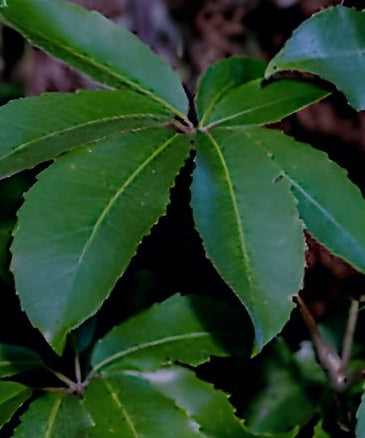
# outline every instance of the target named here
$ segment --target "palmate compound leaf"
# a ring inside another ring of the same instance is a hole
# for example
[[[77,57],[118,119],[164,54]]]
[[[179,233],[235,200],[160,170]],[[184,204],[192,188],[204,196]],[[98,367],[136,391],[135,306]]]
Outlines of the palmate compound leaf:
[[[304,240],[302,228],[296,209],[295,199],[290,192],[290,184],[285,180],[276,178],[281,170],[270,159],[265,151],[252,147],[239,130],[217,129],[210,133],[199,133],[196,147],[197,151],[196,168],[193,176],[192,195],[192,205],[196,226],[202,237],[207,254],[218,271],[246,307],[253,321],[256,334],[256,352],[279,332],[287,321],[293,306],[290,298],[300,289],[304,270]]]
[[[53,0],[8,0],[6,8],[0,9],[0,19],[17,30],[32,43],[90,76],[98,82],[114,87],[119,88],[127,86],[139,91],[162,103],[167,108],[185,119],[188,107],[188,101],[178,77],[160,57],[156,55],[134,35],[126,30],[119,27],[112,22],[96,12],[90,12],[78,6],[65,1]]]
[[[4,382],[0,381],[0,429],[10,420],[19,408],[23,405],[26,400],[30,398],[32,391],[28,388],[18,383],[12,382]]]
[[[43,396],[32,403],[29,408],[21,417],[21,423],[15,430],[13,437],[16,438],[88,438],[86,430],[94,424],[90,415],[83,406],[82,402],[76,397],[60,392],[55,393],[50,393]]]
[[[22,372],[44,366],[39,356],[34,352],[23,347],[7,344],[0,344],[0,378],[12,376]]]
[[[205,298],[190,296],[181,297],[177,295],[135,316],[114,329],[95,345],[91,361],[94,372],[105,374],[127,370],[152,371],[177,360],[181,362],[196,366],[207,361],[211,355],[222,356],[228,356],[234,354],[242,355],[248,352],[252,338],[249,322],[245,316],[243,309],[237,308]]]
[[[335,84],[338,89],[344,93],[352,106],[358,110],[365,110],[365,35],[364,31],[365,25],[365,11],[359,11],[346,7],[338,6],[326,9],[314,15],[297,28],[282,50],[271,61],[266,72],[266,77],[285,70],[295,70],[315,74]]]
[[[264,74],[266,66],[265,62],[242,56],[235,56],[221,60],[210,66],[199,81],[196,102],[197,109],[201,125],[204,126],[205,122],[210,116],[212,111],[215,107],[230,90],[250,81],[257,79],[262,78]]]
[[[24,206],[20,209],[18,226],[11,250],[13,254],[12,265],[17,290],[23,308],[31,321],[41,332],[57,353],[62,353],[67,333],[97,311],[133,257],[142,238],[164,212],[169,201],[169,190],[190,149],[189,138],[164,129],[153,129],[132,134],[115,136],[96,145],[86,146],[57,159],[55,163],[40,175],[38,183],[26,194]]]
[[[360,271],[365,273],[365,202],[359,189],[347,178],[347,174],[340,166],[329,160],[326,154],[314,149],[308,145],[300,143],[280,132],[264,128],[250,127],[236,131],[243,141],[252,147],[256,147],[268,154],[280,169],[278,176],[288,181],[298,202],[299,213],[310,233],[333,253],[347,261]]]
[[[0,178],[6,177],[27,168],[31,168],[46,160],[52,159],[64,152],[87,143],[98,141],[122,131],[166,124],[172,120],[170,113],[164,107],[141,94],[130,90],[117,91],[93,90],[74,93],[51,93],[40,96],[15,100],[0,108]]]

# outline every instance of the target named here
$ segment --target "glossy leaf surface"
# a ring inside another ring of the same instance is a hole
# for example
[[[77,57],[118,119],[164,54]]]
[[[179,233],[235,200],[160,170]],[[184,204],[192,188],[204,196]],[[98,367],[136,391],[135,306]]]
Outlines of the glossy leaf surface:
[[[298,201],[299,213],[310,233],[333,253],[344,259],[361,271],[365,273],[365,202],[359,189],[349,180],[345,171],[333,162],[323,153],[314,149],[308,145],[297,142],[293,139],[279,132],[261,128],[249,128],[245,135],[252,139],[252,143],[265,150],[282,170],[282,174],[290,182],[294,194]]]
[[[32,391],[28,388],[20,384],[13,382],[0,382],[0,428],[10,420],[16,412],[31,395]]]
[[[51,159],[64,152],[92,141],[97,141],[125,130],[132,130],[136,128],[161,125],[171,120],[170,113],[159,104],[140,94],[129,90],[119,91],[111,91],[96,90],[73,93],[53,93],[35,97],[20,99],[11,102],[0,109],[0,177],[6,177],[27,168],[31,168],[44,161]]]
[[[177,436],[181,438],[205,438],[199,431],[199,427],[188,415],[185,411],[177,407],[174,401],[166,397],[153,387],[148,381],[134,376],[120,375],[106,379],[92,381],[87,390],[84,401],[84,405],[92,417],[96,426],[89,431],[90,438],[101,438],[118,437],[133,438],[137,437],[154,438],[160,438],[164,436]]]
[[[241,309],[236,309],[223,303],[218,303],[210,299],[191,296],[182,297],[175,295],[161,304],[157,304],[151,308],[137,315],[114,329],[97,344],[92,355],[92,365],[94,370],[105,374],[127,370],[153,370],[177,360],[192,365],[198,365],[208,360],[211,355],[224,356],[247,353],[250,340],[250,334],[247,329],[248,325],[244,314]]]
[[[283,80],[262,86],[262,79],[258,79],[247,83],[228,92],[217,104],[206,119],[205,125],[208,129],[214,126],[229,127],[247,125],[261,125],[278,121],[287,116],[309,105],[322,99],[328,95],[328,92],[311,83],[307,83],[293,80]]]
[[[6,344],[0,344],[0,377],[6,377],[10,376],[32,369],[37,368],[42,366],[41,360],[37,354],[32,351],[22,347]]]
[[[221,60],[209,67],[199,82],[196,100],[196,103],[201,125],[204,126],[206,121],[210,116],[213,109],[224,96],[232,89],[252,80],[261,78],[264,74],[266,66],[265,62],[245,57],[234,56],[226,59]]]
[[[59,393],[51,393],[41,397],[32,403],[27,411],[21,417],[21,424],[15,429],[14,438],[87,438],[86,430],[93,425],[92,419],[86,411],[77,397]]]
[[[96,312],[128,265],[142,238],[165,211],[169,200],[169,190],[187,155],[190,146],[188,138],[163,129],[156,129],[133,134],[116,136],[94,146],[90,145],[59,158],[51,167],[41,174],[39,181],[27,194],[19,215],[19,223],[12,247],[13,257],[12,266],[22,306],[33,324],[40,329],[47,340],[58,353],[62,351],[67,333]]]
[[[266,72],[267,77],[284,70],[295,70],[315,74],[335,84],[338,89],[344,93],[352,106],[358,110],[365,110],[365,78],[364,74],[365,66],[365,11],[360,11],[350,8],[339,6],[326,9],[314,15],[297,28],[283,48],[270,63]]]
[[[288,319],[292,308],[291,296],[300,289],[304,268],[304,243],[302,229],[296,210],[296,205],[287,180],[276,180],[281,171],[270,159],[265,152],[254,147],[244,130],[223,130],[216,130],[210,135],[199,134],[197,145],[197,157],[192,190],[192,205],[197,228],[202,237],[207,254],[221,275],[245,305],[254,323],[256,334],[256,349],[259,349],[280,331]]]
[[[133,34],[115,24],[96,12],[91,12],[71,3],[57,0],[9,0],[7,8],[0,9],[0,18],[25,36],[30,42],[87,74],[97,81],[112,87],[120,88],[126,86],[131,87],[148,95],[153,99],[158,100],[165,106],[179,113],[186,114],[188,105],[187,98],[178,77],[160,57],[156,55]]]

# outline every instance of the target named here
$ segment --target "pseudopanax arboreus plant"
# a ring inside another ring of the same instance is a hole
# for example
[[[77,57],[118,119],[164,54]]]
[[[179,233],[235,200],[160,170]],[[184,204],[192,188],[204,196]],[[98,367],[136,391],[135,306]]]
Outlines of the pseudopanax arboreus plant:
[[[190,197],[194,220],[209,259],[243,305],[240,310],[207,298],[177,295],[138,314],[111,331],[93,347],[88,364],[77,364],[75,378],[50,369],[62,383],[59,388],[44,389],[40,397],[31,396],[33,390],[9,377],[44,365],[35,352],[3,343],[0,350],[0,426],[8,423],[23,405],[20,423],[14,430],[14,437],[50,437],[237,438],[266,436],[262,422],[251,431],[236,415],[225,394],[195,376],[194,368],[215,356],[244,355],[251,349],[244,309],[248,311],[254,325],[255,339],[252,353],[257,355],[284,327],[294,306],[293,298],[301,288],[304,273],[305,229],[333,253],[365,273],[365,204],[359,189],[349,181],[345,172],[322,153],[266,126],[330,95],[333,83],[357,110],[365,109],[365,13],[342,6],[321,11],[300,26],[271,64],[243,57],[234,57],[214,64],[200,80],[195,101],[199,121],[196,127],[188,117],[189,102],[177,75],[135,36],[97,14],[60,0],[7,0],[0,11],[0,19],[34,44],[105,85],[104,89],[45,95],[13,101],[0,109],[0,175],[3,180],[46,161],[53,160],[26,194],[14,229],[14,221],[7,219],[3,251],[12,235],[10,268],[23,311],[58,355],[64,351],[68,335],[98,311],[133,258],[141,240],[166,211],[176,176],[192,152],[196,159]],[[318,411],[318,407],[299,420],[284,422],[282,437],[295,437],[300,427]],[[280,71],[306,72],[305,80],[281,78]],[[357,435],[365,435],[365,406],[360,407]],[[286,348],[277,344],[275,353],[287,358]],[[315,436],[325,436],[320,421],[314,430]],[[9,279],[9,271],[2,261],[2,276]]]

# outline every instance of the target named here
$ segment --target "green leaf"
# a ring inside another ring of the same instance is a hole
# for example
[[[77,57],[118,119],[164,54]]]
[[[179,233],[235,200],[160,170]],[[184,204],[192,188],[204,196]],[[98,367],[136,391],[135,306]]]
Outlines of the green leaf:
[[[158,438],[170,436],[177,436],[181,438],[206,438],[199,431],[199,426],[188,415],[185,411],[177,407],[174,401],[164,396],[146,380],[130,375],[121,375],[101,380],[93,380],[88,387],[85,394],[84,405],[92,417],[95,423],[95,427],[90,429],[89,438],[106,438],[113,437],[134,438],[138,437],[151,438]]]
[[[363,438],[365,435],[365,397],[363,394],[360,405],[358,409],[357,413],[356,438]]]
[[[7,0],[0,0],[0,7],[7,7]]]
[[[300,143],[278,131],[261,128],[248,128],[244,134],[252,139],[252,143],[265,150],[282,170],[282,174],[291,185],[294,194],[298,201],[299,213],[310,233],[333,253],[347,261],[361,271],[365,273],[365,236],[364,232],[365,220],[365,203],[360,191],[347,177],[346,172],[336,164],[328,160],[327,155],[314,149],[308,145]]]
[[[195,420],[200,426],[200,431],[205,434],[210,438],[252,438],[256,436],[245,430],[242,420],[235,416],[233,406],[229,403],[227,395],[216,389],[211,385],[197,378],[193,372],[181,367],[171,367],[169,368],[164,368],[154,372],[138,374],[167,397],[176,401],[177,406],[185,410],[191,418]]]
[[[61,393],[50,393],[40,398],[33,402],[28,410],[21,417],[22,423],[17,427],[13,436],[15,438],[87,438],[86,429],[93,425],[92,419],[83,406],[80,400],[74,396],[68,395]]]
[[[297,215],[295,201],[290,192],[290,187],[287,181],[277,180],[280,170],[270,159],[265,152],[253,147],[251,139],[246,134],[244,129],[230,130],[219,129],[210,134],[199,134],[197,145],[197,157],[192,189],[192,204],[196,226],[202,237],[207,254],[221,275],[230,286],[246,307],[254,323],[256,334],[256,351],[260,349],[281,330],[287,321],[293,306],[290,297],[300,289],[304,270],[304,240],[300,221]]]
[[[161,304],[157,304],[151,308],[133,317],[114,329],[96,344],[91,360],[94,371],[105,374],[126,370],[153,370],[177,360],[192,365],[198,365],[208,360],[211,355],[226,356],[233,354],[243,354],[247,352],[250,339],[250,334],[247,329],[247,323],[241,309],[236,309],[223,303],[217,303],[208,298],[200,298],[192,296],[183,297],[176,295]]]
[[[32,391],[28,388],[20,384],[12,382],[0,382],[0,428],[10,420],[16,412],[32,394]]]
[[[127,86],[146,94],[152,98],[159,101],[172,111],[184,117],[187,112],[188,101],[177,75],[172,71],[161,58],[156,55],[135,36],[126,30],[119,27],[96,12],[90,12],[78,6],[65,1],[51,0],[8,0],[8,7],[0,10],[0,18],[25,36],[30,42],[85,73],[101,83],[118,88]]]
[[[221,60],[209,67],[199,82],[196,103],[199,116],[201,120],[200,124],[203,126],[214,108],[221,99],[232,89],[246,82],[263,77],[266,66],[265,62],[241,56],[236,56]]]
[[[314,433],[313,438],[330,438],[330,435],[326,432],[324,430],[322,425],[322,421],[318,423],[317,424],[314,428]],[[361,437],[362,437],[361,433],[360,436]]]
[[[0,109],[0,177],[6,177],[27,168],[33,167],[39,163],[55,157],[61,153],[92,141],[96,141],[126,130],[166,124],[172,120],[168,112],[161,105],[138,93],[129,90],[117,91],[94,90],[74,93],[54,93],[36,97],[20,99],[11,102]]]
[[[280,339],[265,350],[259,364],[255,366],[260,380],[259,386],[244,412],[249,430],[258,434],[282,432],[297,425],[304,426],[314,415],[318,407],[320,400],[311,394],[320,395],[325,384],[324,374],[316,361],[314,353],[309,344],[304,344],[296,355],[291,352],[284,341]],[[307,371],[309,367],[314,370],[314,376],[308,375]],[[321,372],[322,382],[318,382],[317,376]]]
[[[344,93],[352,106],[358,110],[365,110],[365,78],[364,74],[365,66],[365,12],[340,6],[326,9],[314,15],[297,28],[282,50],[271,61],[266,72],[266,78],[281,71],[290,70],[313,73],[335,84],[338,89]]]
[[[32,351],[22,347],[12,345],[4,344],[0,344],[0,377],[6,377],[10,376],[29,370],[37,368],[43,366],[42,362],[40,358],[37,354]]]
[[[278,121],[287,116],[294,113],[299,110],[328,96],[329,92],[311,83],[291,80],[283,80],[262,86],[262,79],[258,79],[247,83],[233,89],[224,96],[215,106],[208,117],[205,120],[205,129],[209,129],[215,126],[226,127],[230,127],[246,125],[261,125]]]
[[[199,424],[201,433],[210,438],[261,438],[259,437],[291,438],[296,435],[297,429],[280,434],[270,435],[253,434],[243,423],[243,421],[234,415],[234,409],[228,400],[228,395],[219,390],[214,389],[212,385],[197,378],[193,372],[181,367],[171,367],[161,369],[157,371],[148,373],[136,373],[136,375],[142,377],[166,396],[175,400],[176,404],[187,412],[191,418]]]
[[[18,227],[11,250],[13,254],[12,266],[21,303],[31,321],[41,332],[57,353],[62,353],[67,333],[96,312],[128,265],[142,238],[165,211],[169,200],[169,190],[187,155],[190,147],[189,138],[164,129],[155,129],[132,134],[115,136],[96,145],[89,145],[61,157],[39,177],[39,181],[26,195],[24,204],[20,211]]]

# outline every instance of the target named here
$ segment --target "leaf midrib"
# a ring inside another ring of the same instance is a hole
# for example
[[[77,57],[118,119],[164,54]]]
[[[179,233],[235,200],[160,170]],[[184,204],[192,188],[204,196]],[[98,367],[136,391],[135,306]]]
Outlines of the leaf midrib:
[[[53,405],[48,418],[47,426],[45,432],[44,438],[51,438],[52,429],[53,429],[57,415],[57,414],[59,410],[63,399],[63,395],[59,395],[57,399],[55,400],[54,405]]]
[[[122,403],[119,397],[111,383],[105,380],[102,381],[107,389],[110,393],[113,400],[118,407],[122,412],[122,414],[126,420],[127,423],[132,433],[135,438],[139,438],[139,435],[135,427],[130,415],[125,407]]]
[[[51,133],[38,137],[35,139],[26,142],[11,149],[7,154],[0,156],[0,164],[4,160],[30,146],[37,143],[54,138],[63,134],[72,132],[72,131],[100,124],[101,125],[108,122],[117,121],[125,119],[131,119],[159,117],[162,119],[165,117],[167,122],[168,118],[167,116],[145,113],[147,114],[134,114],[128,115],[112,116],[90,121],[54,131]]]
[[[172,143],[178,138],[179,134],[176,134],[168,139],[165,143],[158,148],[141,164],[138,167],[127,179],[111,199],[98,218],[93,228],[92,232],[86,242],[81,252],[75,269],[78,269],[83,261],[87,252],[103,223],[108,214],[121,196],[125,191],[145,168]]]
[[[262,105],[257,106],[253,108],[248,108],[243,111],[234,114],[218,120],[211,123],[204,127],[204,130],[208,130],[218,125],[237,118],[260,110],[268,107],[273,106],[279,103],[284,103],[284,102],[293,100],[293,96],[289,96],[291,97],[284,98],[278,99],[280,100],[271,101]],[[264,123],[268,123],[271,121],[267,121],[265,122],[261,122],[251,123],[248,125],[261,125]],[[275,120],[275,116],[274,118],[271,120]],[[295,111],[299,111],[300,107],[298,110]]]
[[[231,177],[225,158],[217,142],[211,133],[205,133],[213,145],[215,149],[223,169],[224,174],[228,187],[229,193],[233,207],[236,221],[239,238],[240,245],[242,258],[245,272],[247,273],[247,279],[250,286],[251,291],[255,289],[251,267],[250,259],[247,247],[244,231],[243,223],[240,216],[238,204],[235,194]]]
[[[114,354],[115,355],[110,356],[103,361],[93,367],[93,371],[94,373],[114,362],[124,357],[137,352],[154,347],[161,345],[175,342],[179,342],[185,340],[195,339],[207,337],[214,335],[224,336],[226,333],[220,333],[212,332],[214,333],[204,332],[191,332],[189,333],[185,333],[178,335],[171,336],[139,344],[131,347],[127,349]],[[233,333],[229,333],[230,337]]]
[[[94,67],[98,68],[105,73],[118,80],[119,81],[123,82],[130,87],[150,97],[151,99],[160,103],[166,108],[176,115],[180,117],[184,120],[187,120],[186,115],[171,105],[165,100],[156,95],[150,90],[141,86],[136,82],[132,81],[122,74],[115,71],[105,64],[96,62],[93,58],[86,56],[74,50],[72,47],[60,42],[59,40],[50,38],[37,31],[33,31],[33,37],[28,32],[19,30],[23,27],[18,28],[17,25],[8,22],[0,12],[3,19],[3,22],[21,34],[25,34],[31,43],[35,46],[49,53],[49,51],[41,47],[33,41],[34,37],[42,39],[52,45],[52,44],[79,59],[89,64]],[[93,75],[87,74],[91,77]]]

